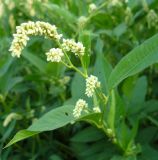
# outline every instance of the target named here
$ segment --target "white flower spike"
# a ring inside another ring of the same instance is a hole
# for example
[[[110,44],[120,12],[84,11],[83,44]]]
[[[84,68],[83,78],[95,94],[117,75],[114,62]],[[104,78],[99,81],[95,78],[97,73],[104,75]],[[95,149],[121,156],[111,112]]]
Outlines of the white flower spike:
[[[69,51],[73,53],[77,56],[83,56],[85,52],[85,48],[81,42],[77,42],[77,43],[72,39],[63,39],[62,47],[64,51],[65,49],[66,52],[70,52]]]
[[[79,99],[76,103],[74,110],[73,109],[73,114],[75,118],[79,118],[81,116],[81,112],[85,109],[88,108],[88,104],[86,103],[87,102],[82,99]]]
[[[96,88],[100,87],[100,82],[99,82],[97,77],[92,75],[90,75],[86,80],[86,89],[85,93],[88,97],[92,97],[94,93]]]
[[[19,26],[16,27],[16,34],[13,35],[14,38],[12,42],[11,46],[9,50],[10,51],[12,52],[12,56],[14,57],[18,57],[19,58],[23,49],[26,45],[28,40],[29,40],[29,36],[43,35],[46,38],[50,38],[56,40],[61,40],[59,39],[63,36],[60,34],[58,34],[57,29],[55,25],[52,25],[46,22],[39,22],[41,21],[34,22],[30,21],[26,23],[23,23]]]

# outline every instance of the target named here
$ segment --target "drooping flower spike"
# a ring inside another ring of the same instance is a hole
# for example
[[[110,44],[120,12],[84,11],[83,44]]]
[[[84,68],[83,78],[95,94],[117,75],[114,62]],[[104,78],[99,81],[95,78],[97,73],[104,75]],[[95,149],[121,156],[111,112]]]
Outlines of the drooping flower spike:
[[[60,34],[58,34],[57,29],[55,25],[52,25],[46,22],[42,22],[40,21],[34,22],[30,21],[26,23],[23,23],[19,26],[16,27],[16,34],[12,35],[14,36],[14,38],[12,42],[11,46],[9,50],[10,51],[12,52],[12,56],[15,57],[20,57],[22,51],[27,44],[28,39],[29,41],[29,36],[33,36],[40,35],[44,36],[46,38],[50,38],[54,40],[61,40],[59,39],[63,36]]]

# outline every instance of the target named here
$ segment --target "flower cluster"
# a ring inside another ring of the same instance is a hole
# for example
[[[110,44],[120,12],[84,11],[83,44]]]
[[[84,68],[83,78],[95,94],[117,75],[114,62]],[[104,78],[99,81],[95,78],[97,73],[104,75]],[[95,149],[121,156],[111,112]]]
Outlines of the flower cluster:
[[[58,40],[63,36],[59,34],[58,34],[56,26],[45,22],[39,22],[41,21],[34,22],[30,21],[26,23],[23,23],[19,26],[16,27],[16,34],[12,35],[14,36],[14,38],[12,42],[11,46],[9,50],[10,51],[12,52],[12,56],[15,57],[20,57],[21,53],[23,49],[26,45],[28,40],[29,40],[29,36],[36,35],[42,35],[46,38],[48,38],[48,37],[52,39]]]
[[[85,52],[85,48],[81,42],[77,42],[77,43],[72,39],[63,39],[62,47],[63,49],[64,50],[68,52],[69,52],[69,51],[73,53],[77,56],[83,56]]]
[[[52,48],[46,53],[47,59],[47,61],[54,62],[61,62],[65,65],[66,63],[64,58],[62,62],[62,57],[63,58],[65,54],[69,61],[70,60],[66,52],[71,52],[75,54],[76,56],[80,57],[84,55],[85,53],[85,48],[81,42],[75,42],[75,40],[71,39],[63,39],[61,45],[59,44],[60,42],[59,40],[61,39],[62,35],[58,34],[56,26],[45,22],[39,22],[41,21],[33,22],[29,21],[28,23],[23,23],[19,26],[16,27],[16,34],[13,34],[14,38],[11,45],[10,50],[12,52],[12,56],[20,57],[21,53],[23,49],[27,44],[28,39],[29,41],[29,36],[38,35],[42,35],[46,38],[50,38],[57,41],[59,45],[59,48]],[[86,89],[85,93],[88,97],[92,97],[94,93],[96,88],[100,87],[100,82],[99,82],[97,77],[92,75],[90,75],[86,80]],[[76,103],[75,107],[73,111],[73,114],[75,118],[79,118],[83,110],[88,111],[85,109],[89,106],[88,105],[83,99],[79,99]],[[99,106],[93,108],[93,112],[97,113],[101,112]],[[92,4],[89,6],[91,10],[95,10],[96,8],[95,4]],[[62,82],[61,80],[61,83],[67,83],[70,79],[66,79]],[[16,115],[15,114],[11,114],[13,115],[9,116],[9,120]],[[6,120],[5,124],[9,122]]]
[[[158,26],[158,16],[155,11],[151,9],[147,15],[147,21],[148,27],[149,29],[153,27],[155,27],[157,30]]]
[[[88,18],[84,16],[80,16],[82,17],[79,17],[77,21],[78,23],[79,28],[83,28],[87,22]]]
[[[97,6],[93,3],[92,2],[89,6],[89,13],[94,12],[97,8]]]
[[[99,82],[97,77],[92,75],[90,75],[86,80],[86,90],[85,94],[89,97],[92,97],[94,93],[96,88],[100,87],[100,82]]]
[[[50,51],[46,53],[47,59],[47,61],[56,62],[60,62],[62,58],[64,55],[64,54],[61,49],[57,48],[53,48],[51,49],[50,50]]]
[[[91,75],[87,78],[86,79],[86,89],[85,93],[88,97],[92,97],[94,93],[96,88],[100,87],[100,82],[99,82],[97,77],[92,75]],[[81,114],[82,110],[88,107],[88,104],[86,103],[87,102],[81,99],[80,99],[76,102],[75,109],[74,108],[73,113],[74,117],[79,118]],[[102,112],[101,111],[99,107],[100,106],[97,106],[93,107],[93,112],[98,113]]]
[[[82,111],[88,107],[88,103],[87,105],[86,101],[82,100],[84,99],[79,99],[76,103],[74,110],[73,109],[73,114],[75,118],[79,118],[81,114]]]

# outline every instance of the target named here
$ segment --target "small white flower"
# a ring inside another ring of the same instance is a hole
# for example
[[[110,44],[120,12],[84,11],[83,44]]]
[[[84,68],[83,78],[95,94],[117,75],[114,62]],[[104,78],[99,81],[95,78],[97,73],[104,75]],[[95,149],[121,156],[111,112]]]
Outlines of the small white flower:
[[[148,27],[149,29],[153,27],[158,28],[158,17],[157,13],[153,10],[152,9],[148,12],[147,17],[147,21]]]
[[[96,113],[101,113],[101,111],[99,107],[99,106],[95,107],[94,106],[93,111]]]
[[[82,100],[84,99],[79,99],[76,103],[74,110],[73,109],[73,114],[75,118],[79,118],[81,116],[81,112],[86,108],[88,107],[88,103],[87,105],[86,101]]]
[[[61,49],[57,48],[53,48],[51,49],[50,50],[50,51],[46,53],[47,59],[47,61],[56,62],[60,62],[62,58],[64,55],[64,54]]]
[[[96,10],[97,8],[95,4],[93,3],[92,2],[89,6],[89,13],[90,13]]]
[[[85,27],[84,26],[86,23],[88,19],[86,18],[88,17],[82,16],[78,18],[78,24],[79,28]]]
[[[72,39],[63,39],[62,47],[63,49],[64,50],[68,52],[69,52],[69,51],[73,53],[77,56],[83,56],[85,52],[85,48],[81,42],[77,42],[77,43]]]
[[[92,97],[94,93],[96,88],[100,87],[100,82],[99,82],[97,77],[92,75],[90,75],[86,80],[86,89],[85,93],[88,97]]]

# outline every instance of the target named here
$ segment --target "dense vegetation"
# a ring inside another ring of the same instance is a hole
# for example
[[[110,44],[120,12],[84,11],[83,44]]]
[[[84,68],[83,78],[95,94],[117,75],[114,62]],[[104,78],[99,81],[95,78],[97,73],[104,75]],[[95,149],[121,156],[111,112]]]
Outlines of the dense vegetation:
[[[25,0],[0,0],[0,160],[64,160],[153,160],[157,160],[158,154],[158,65],[158,13],[158,0]],[[12,57],[9,49],[13,40],[13,34],[17,32],[15,27],[30,21],[35,22],[39,21],[46,22],[56,26],[59,34],[62,34],[65,39],[74,39],[74,41],[83,43],[85,50],[84,55],[68,54],[70,62],[67,67],[61,63],[47,61],[46,54],[50,49],[58,47],[56,42],[38,35],[31,37],[19,58]],[[85,79],[91,75],[97,76],[98,85],[92,97],[85,95],[86,82]],[[84,99],[88,105],[90,111],[83,113],[77,117],[74,116],[74,109],[79,99]],[[74,67],[70,66],[72,62]]]

